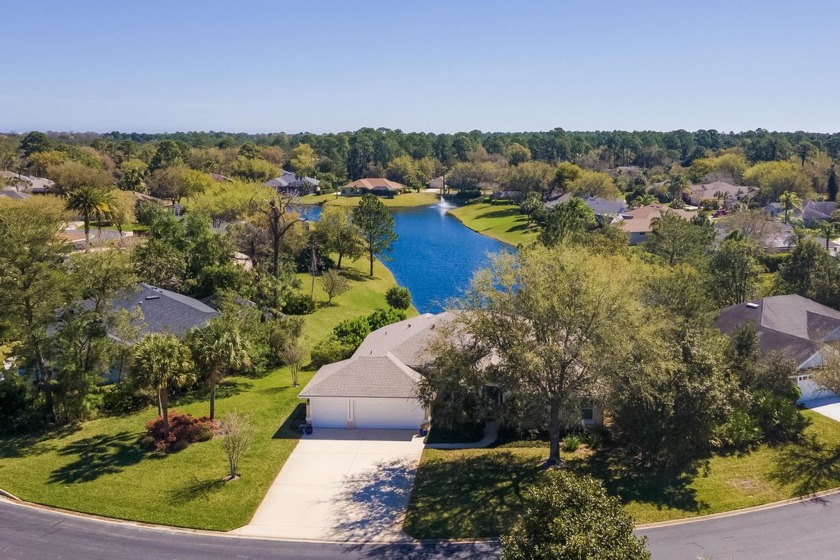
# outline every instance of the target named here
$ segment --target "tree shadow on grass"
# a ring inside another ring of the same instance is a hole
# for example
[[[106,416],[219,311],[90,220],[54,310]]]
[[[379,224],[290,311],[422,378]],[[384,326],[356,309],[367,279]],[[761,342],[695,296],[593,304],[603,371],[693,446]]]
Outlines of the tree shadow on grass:
[[[534,456],[522,456],[506,451],[495,451],[491,453],[460,457],[454,460],[426,460],[420,465],[405,522],[405,531],[416,538],[430,539],[437,538],[493,537],[503,533],[510,527],[522,510],[525,491],[537,481],[542,471],[540,467],[541,458]]]
[[[42,455],[55,449],[58,445],[58,441],[79,431],[82,427],[77,424],[72,424],[44,432],[5,437],[0,439],[0,458],[20,458],[30,456]]]
[[[275,439],[300,439],[301,433],[299,428],[300,424],[304,423],[306,418],[306,407],[304,403],[299,403],[285,420],[272,437]]]
[[[223,380],[217,384],[216,391],[216,396],[217,400],[232,397],[238,395],[251,389],[254,385],[250,382],[239,379],[232,379],[228,378]],[[181,406],[192,404],[199,402],[207,402],[209,408],[210,391],[209,386],[205,383],[201,383],[197,388],[184,395],[177,398],[176,405]]]
[[[204,501],[208,501],[212,495],[224,488],[226,483],[223,479],[200,480],[196,477],[192,476],[189,482],[173,490],[170,496],[170,503],[177,505],[199,500]]]
[[[589,474],[603,482],[609,493],[616,496],[624,503],[635,502],[652,505],[659,509],[672,509],[694,513],[699,513],[708,508],[708,504],[697,499],[696,492],[690,485],[694,478],[701,475],[699,467],[702,463],[695,463],[679,468],[661,468],[655,469],[639,463],[636,458],[625,454],[618,448],[603,448],[583,460],[569,461],[570,469],[579,474]]]
[[[840,448],[827,446],[819,442],[816,438],[812,436],[799,445],[788,444],[781,453],[771,477],[776,482],[781,485],[794,485],[795,492],[799,495],[805,495],[835,487],[840,486]]]
[[[114,435],[108,435],[102,434],[82,439],[72,443],[58,451],[59,456],[74,456],[76,460],[54,470],[51,474],[48,482],[64,484],[93,481],[104,475],[118,473],[126,467],[139,463],[147,454],[137,443],[138,434],[124,431]]]
[[[350,280],[357,282],[365,282],[372,279],[369,275],[361,273],[361,272],[355,269],[349,268],[342,268],[339,272],[340,274]]]
[[[493,210],[485,212],[476,217],[480,218],[503,218],[513,216],[517,216],[522,215],[518,207],[516,208],[510,208],[502,210]]]

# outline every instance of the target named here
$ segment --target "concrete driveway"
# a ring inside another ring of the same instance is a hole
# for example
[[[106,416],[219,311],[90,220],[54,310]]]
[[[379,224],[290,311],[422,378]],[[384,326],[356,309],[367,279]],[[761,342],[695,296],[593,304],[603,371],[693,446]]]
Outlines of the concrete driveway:
[[[840,397],[835,397],[825,398],[808,401],[804,403],[804,406],[809,409],[828,417],[836,421],[840,422]]]
[[[302,438],[272,485],[249,525],[239,529],[233,533],[254,536],[351,542],[388,542],[408,539],[401,529],[420,457],[424,447],[423,439],[413,431],[399,430],[362,430],[318,429],[312,434]]]

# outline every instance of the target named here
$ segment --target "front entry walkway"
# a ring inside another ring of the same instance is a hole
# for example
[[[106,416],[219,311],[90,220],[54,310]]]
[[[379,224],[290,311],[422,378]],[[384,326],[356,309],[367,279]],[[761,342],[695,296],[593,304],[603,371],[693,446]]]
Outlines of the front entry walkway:
[[[423,439],[411,430],[364,430],[318,429],[312,434],[302,438],[272,485],[249,525],[236,530],[235,534],[294,539],[312,539],[348,542],[395,541],[408,539],[401,529],[420,457],[424,448]]]

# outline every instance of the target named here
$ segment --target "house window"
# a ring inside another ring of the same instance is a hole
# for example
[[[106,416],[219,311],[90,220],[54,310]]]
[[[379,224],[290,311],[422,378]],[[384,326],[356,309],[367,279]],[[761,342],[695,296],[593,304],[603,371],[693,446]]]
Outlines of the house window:
[[[585,403],[581,406],[581,416],[584,421],[592,421],[594,418],[594,407],[593,403],[589,402]]]

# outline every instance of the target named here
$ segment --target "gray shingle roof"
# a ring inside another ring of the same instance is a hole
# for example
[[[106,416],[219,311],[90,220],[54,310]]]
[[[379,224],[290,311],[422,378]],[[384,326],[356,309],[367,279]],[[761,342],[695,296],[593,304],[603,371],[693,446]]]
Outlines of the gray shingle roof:
[[[300,393],[301,398],[323,397],[415,398],[417,385],[421,376],[413,367],[421,367],[431,362],[433,358],[429,353],[428,347],[436,333],[435,329],[457,317],[452,311],[435,315],[426,314],[383,327],[369,334],[350,359],[323,366]]]
[[[620,214],[624,212],[628,209],[626,202],[622,199],[611,200],[598,197],[580,197],[593,211],[596,216],[603,216],[611,214]],[[552,208],[558,205],[566,203],[575,196],[571,194],[567,193],[559,197],[545,203],[546,208]]]
[[[385,356],[357,357],[323,366],[298,396],[304,398],[319,397],[398,398],[415,398],[420,374],[399,361],[388,352]]]
[[[284,170],[281,170],[281,175],[266,182],[265,185],[276,188],[299,188],[306,185],[318,186],[320,182],[319,180],[309,177],[298,177],[296,173]]]
[[[805,362],[820,350],[821,343],[835,339],[840,329],[840,312],[798,295],[784,295],[759,299],[751,304],[741,304],[725,308],[713,325],[729,335],[736,327],[750,321],[754,322],[758,332],[760,349],[764,353],[775,351],[783,352],[800,364]]]
[[[124,309],[131,311],[140,308],[143,314],[142,323],[146,324],[140,335],[167,332],[179,337],[186,335],[189,330],[206,325],[210,320],[218,315],[217,311],[193,298],[143,283],[139,283],[137,290],[118,295],[112,302],[112,306],[115,310]]]

